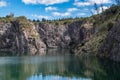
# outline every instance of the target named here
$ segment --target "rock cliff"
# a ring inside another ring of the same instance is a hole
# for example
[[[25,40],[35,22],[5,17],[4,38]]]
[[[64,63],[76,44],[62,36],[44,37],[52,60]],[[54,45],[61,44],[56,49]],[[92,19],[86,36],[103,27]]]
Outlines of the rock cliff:
[[[1,21],[0,25],[1,23],[0,28],[0,50],[6,51],[4,50],[9,51],[7,50],[14,52],[14,54],[23,55],[21,54],[29,53],[31,55],[38,53],[36,52],[40,53],[44,53],[45,49],[46,51],[46,46],[41,40],[38,33],[37,34],[37,30],[35,28],[34,24],[26,20],[25,23],[19,20],[15,20],[17,21],[12,21],[9,23],[2,23]]]
[[[98,52],[98,56],[99,56],[103,58],[103,57],[108,58],[115,61],[120,61],[120,20],[109,32],[103,43],[100,47]]]
[[[8,50],[18,53],[16,52],[23,53],[28,53],[34,54],[38,52],[43,52],[46,50],[46,46],[48,48],[70,48],[72,51],[77,44],[81,43],[85,40],[89,39],[92,36],[93,32],[92,24],[89,22],[85,20],[72,21],[74,22],[63,24],[65,23],[60,23],[58,24],[54,22],[50,23],[46,22],[42,22],[35,24],[32,22],[31,22],[23,17],[20,17],[15,20],[8,23],[2,23],[1,21],[0,28],[0,50]]]
[[[70,37],[68,30],[68,25],[66,24],[67,25],[61,24],[60,25],[53,23],[44,23],[43,22],[39,23],[39,25],[37,27],[38,33],[39,33],[41,38],[44,42],[48,48],[69,48],[69,44],[71,40]]]
[[[48,48],[71,48],[75,46],[76,44],[80,43],[84,40],[88,39],[92,36],[93,32],[92,24],[84,20],[83,21],[81,20],[77,21],[75,21],[68,24],[58,24],[60,25],[53,23],[44,23],[42,22],[38,24],[40,25],[36,25],[37,30],[40,35],[41,38],[44,42]]]
[[[119,46],[120,41],[119,36],[120,36],[119,32],[120,34],[120,27],[119,29],[120,25],[120,7],[119,5],[115,5],[113,6],[112,6],[108,9],[101,13],[102,14],[97,15],[87,18],[87,20],[88,20],[92,19],[91,20],[93,24],[93,32],[94,32],[92,36],[93,37],[88,38],[87,40],[83,40],[83,41],[82,45],[81,43],[75,46],[75,48],[73,48],[73,52],[77,55],[89,55],[98,56],[102,58],[106,58],[116,61],[120,61],[120,44]]]
[[[84,45],[84,42],[91,38],[93,36],[94,32],[93,23],[92,23],[88,21],[84,20],[82,21],[77,21],[70,24],[69,25],[68,31],[70,36],[71,40],[70,44],[69,44],[71,48],[71,50],[73,53],[75,49],[78,44],[83,45]]]

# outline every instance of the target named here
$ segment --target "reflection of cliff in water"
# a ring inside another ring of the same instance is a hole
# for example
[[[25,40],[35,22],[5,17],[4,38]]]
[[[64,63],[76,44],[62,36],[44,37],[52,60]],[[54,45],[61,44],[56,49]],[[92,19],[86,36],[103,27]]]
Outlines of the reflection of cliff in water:
[[[34,75],[27,79],[28,80],[91,80],[93,79],[86,78],[82,78],[78,77],[80,78],[72,77],[65,77],[54,75],[43,76],[41,75]]]
[[[48,52],[47,55],[41,56],[35,56],[17,57],[1,57],[0,60],[0,79],[3,80],[31,80],[31,78],[34,80],[37,78],[37,80],[39,80],[42,78],[40,77],[47,79],[48,77],[55,78],[59,78],[58,80],[62,79],[79,80],[119,80],[120,78],[119,76],[120,72],[120,64],[115,63],[108,61],[102,61],[97,59],[97,58],[89,56],[90,57],[80,57],[66,54],[66,55],[61,54],[59,53],[60,51],[51,50],[49,54]],[[50,55],[50,53],[53,53],[53,55]],[[62,49],[61,52],[62,54]],[[65,52],[67,52],[66,50]],[[63,52],[64,54],[64,51]],[[54,54],[55,53],[57,54]]]

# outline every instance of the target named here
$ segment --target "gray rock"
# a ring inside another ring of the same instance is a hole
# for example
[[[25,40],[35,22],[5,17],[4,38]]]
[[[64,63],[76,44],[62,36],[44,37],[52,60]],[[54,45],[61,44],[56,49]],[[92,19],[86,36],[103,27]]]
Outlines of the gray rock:
[[[120,20],[117,25],[112,28],[109,32],[105,40],[101,46],[100,47],[98,53],[99,51],[98,56],[103,57],[105,57],[115,61],[120,61]]]
[[[54,23],[40,22],[42,23],[36,24],[36,25],[31,22],[30,23],[27,19],[26,23],[22,22],[24,25],[22,24],[18,21],[14,21],[10,23],[1,25],[3,27],[0,27],[0,49],[3,50],[8,50],[21,53],[30,53],[28,54],[33,55],[37,53],[44,53],[45,49],[46,51],[46,47],[49,48],[69,48],[74,50],[74,47],[79,44],[80,44],[91,37],[93,33],[93,28],[91,28],[91,24],[89,22],[83,21],[77,21],[70,23],[65,24],[63,23],[58,24]]]
[[[44,23],[46,22],[42,23],[42,22],[38,25],[36,25],[37,30],[39,33],[41,38],[44,42],[48,48],[68,48],[72,47],[72,46],[82,42],[84,40],[91,37],[92,33],[92,31],[91,33],[92,29],[87,29],[86,26],[87,22],[85,21],[76,21],[74,22],[73,22],[69,24],[61,24],[57,25],[54,23]]]
[[[39,35],[36,30],[34,25],[32,23],[28,22],[29,25],[30,23],[32,27],[29,27],[29,29],[25,28],[27,29],[23,29],[23,28],[20,24],[19,22],[13,21],[13,22],[6,24],[3,25],[0,29],[0,50],[7,50],[11,51],[15,53],[20,53],[20,55],[27,53],[31,54],[35,54],[35,53],[39,52],[43,51],[42,52],[46,50],[46,45],[40,40],[39,36],[36,35]],[[31,36],[34,34],[36,36]]]
[[[38,27],[37,25],[37,29],[39,33],[41,38],[44,42],[48,48],[69,48],[69,44],[71,40],[71,39],[68,32],[68,25],[62,25],[64,24],[58,25],[57,25],[54,23],[40,23]]]

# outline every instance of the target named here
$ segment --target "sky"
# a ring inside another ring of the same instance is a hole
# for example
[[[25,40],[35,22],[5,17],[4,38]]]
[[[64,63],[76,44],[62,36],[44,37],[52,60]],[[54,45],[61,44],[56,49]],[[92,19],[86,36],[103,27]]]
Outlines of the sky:
[[[17,17],[18,16],[25,16],[29,19],[34,19],[38,20],[37,19],[41,20],[43,18],[50,20],[54,19],[65,18],[74,17],[72,18],[77,17],[87,17],[92,15],[93,14],[91,13],[96,14],[96,12],[94,8],[94,4],[95,2],[98,6],[102,3],[103,5],[104,10],[108,8],[110,8],[108,7],[115,3],[114,0],[0,0],[0,17],[3,17],[10,14],[11,13],[15,13],[13,14]],[[99,13],[101,13],[102,10],[99,6]]]

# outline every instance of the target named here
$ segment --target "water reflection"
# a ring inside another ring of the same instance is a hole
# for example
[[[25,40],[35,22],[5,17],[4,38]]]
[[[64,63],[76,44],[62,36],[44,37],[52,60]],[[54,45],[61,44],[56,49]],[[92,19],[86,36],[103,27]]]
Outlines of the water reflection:
[[[92,79],[82,78],[78,78],[74,77],[70,78],[71,77],[65,77],[53,75],[44,76],[40,75],[34,75],[27,79],[28,80],[90,80]]]
[[[67,54],[69,53],[68,51],[60,50],[48,50],[47,55],[39,56],[33,56],[15,57],[1,57],[0,60],[0,80],[120,80],[120,75],[119,77],[120,71],[120,64],[118,63],[113,62],[104,60],[100,60],[95,57],[90,57],[92,56],[86,57],[85,56],[79,57]]]

